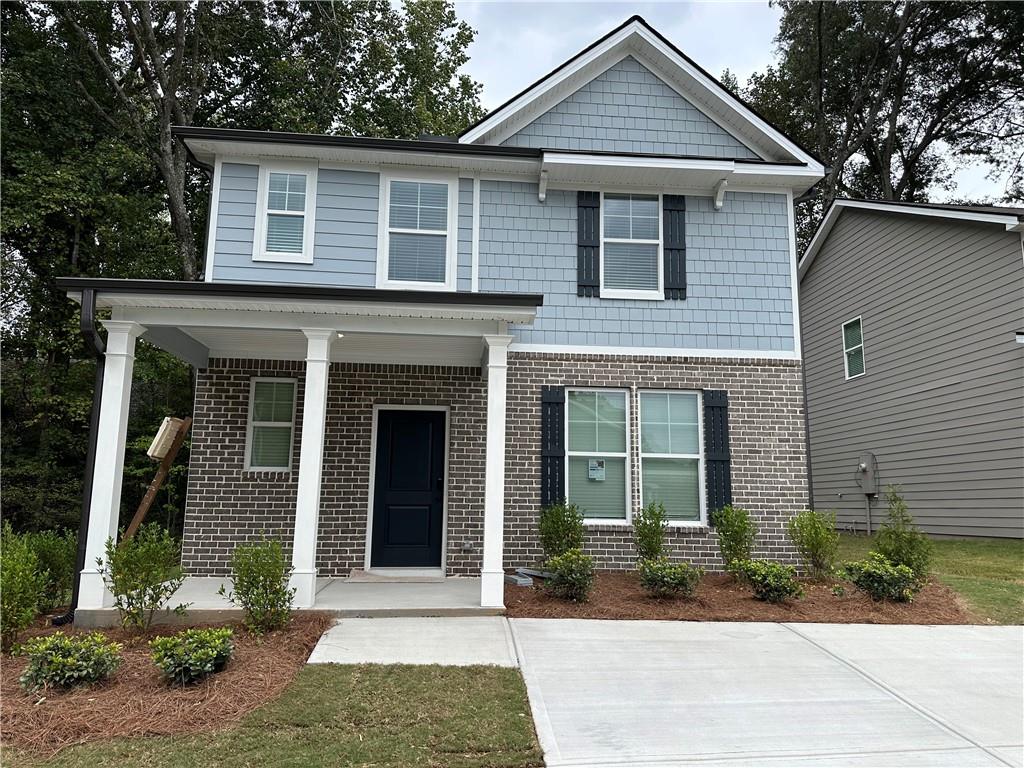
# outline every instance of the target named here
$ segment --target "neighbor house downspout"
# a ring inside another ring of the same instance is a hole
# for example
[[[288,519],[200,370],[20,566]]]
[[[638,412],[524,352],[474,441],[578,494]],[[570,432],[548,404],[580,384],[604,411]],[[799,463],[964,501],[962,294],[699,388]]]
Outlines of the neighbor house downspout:
[[[86,549],[90,515],[97,447],[98,424],[100,415],[105,363],[105,344],[97,329],[95,316],[96,306],[95,290],[91,288],[82,289],[80,331],[89,352],[96,360],[93,397],[91,410],[80,523],[78,534],[77,551],[70,606],[67,612],[52,619],[52,624],[58,626],[73,622],[79,597],[81,573],[85,566]]]

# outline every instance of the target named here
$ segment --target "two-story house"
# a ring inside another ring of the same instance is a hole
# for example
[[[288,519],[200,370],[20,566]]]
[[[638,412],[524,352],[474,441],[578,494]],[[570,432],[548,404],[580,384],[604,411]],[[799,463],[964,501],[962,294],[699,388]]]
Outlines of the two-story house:
[[[197,382],[183,550],[183,563],[192,574],[223,575],[234,545],[268,533],[290,545],[298,606],[313,606],[319,578],[369,571],[395,576],[479,577],[481,606],[502,607],[504,569],[540,559],[535,523],[542,506],[565,498],[585,510],[589,550],[603,568],[633,567],[630,519],[643,505],[660,500],[670,516],[672,554],[712,568],[720,566],[709,512],[731,501],[750,510],[760,528],[762,553],[789,558],[783,523],[808,503],[793,203],[823,176],[822,164],[726,89],[638,16],[633,17],[452,139],[393,140],[188,127],[174,133],[213,181],[204,282],[67,279],[60,283],[88,314],[109,307],[101,414],[80,609],[99,608],[110,601],[92,564],[117,526],[134,346],[140,337],[196,366]]]

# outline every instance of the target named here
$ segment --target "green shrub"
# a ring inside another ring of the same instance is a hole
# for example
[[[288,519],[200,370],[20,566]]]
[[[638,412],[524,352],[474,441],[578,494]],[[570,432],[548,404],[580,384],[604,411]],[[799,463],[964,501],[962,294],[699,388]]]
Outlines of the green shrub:
[[[115,599],[115,606],[120,614],[123,627],[135,629],[144,629],[150,627],[155,613],[163,607],[185,581],[180,565],[180,546],[174,538],[157,524],[149,524],[140,528],[135,535],[118,546],[109,538],[106,543],[106,559],[96,559],[104,580]],[[179,615],[184,614],[186,606],[181,604],[172,609]]]
[[[864,561],[846,563],[843,575],[857,587],[868,594],[876,601],[887,600],[898,602],[911,602],[924,583],[909,566],[901,564],[895,564],[879,552],[870,552]]]
[[[25,534],[26,539],[38,558],[40,570],[48,573],[39,608],[44,611],[65,606],[70,603],[77,552],[77,537],[72,531],[64,530],[51,530]]]
[[[541,545],[547,559],[558,556],[572,549],[583,548],[584,534],[583,514],[575,504],[568,504],[563,502],[551,505],[541,510],[539,518],[539,536]]]
[[[719,549],[727,571],[733,572],[735,562],[750,559],[757,532],[757,528],[747,511],[741,508],[728,505],[716,511],[713,516],[713,522],[717,533]]]
[[[911,569],[918,579],[923,580],[927,577],[931,558],[931,543],[921,531],[917,529],[902,497],[894,486],[888,486],[887,491],[887,499],[889,510],[888,519],[881,527],[876,536],[876,550],[883,555],[894,565],[904,565]]]
[[[9,523],[4,523],[0,532],[0,645],[5,650],[10,648],[20,633],[30,625],[38,614],[40,601],[46,585],[46,573],[40,570],[38,558],[25,537],[14,533]]]
[[[188,629],[173,636],[158,637],[150,641],[149,645],[152,650],[151,658],[161,671],[168,682],[183,685],[194,683],[210,675],[222,671],[233,654],[233,631],[229,628],[208,628],[206,629]]]
[[[803,559],[810,572],[817,577],[823,577],[833,573],[839,545],[839,535],[836,530],[834,513],[828,514],[808,509],[791,518],[787,525],[788,535]]]
[[[752,588],[757,599],[773,603],[780,603],[791,597],[803,597],[803,591],[796,579],[796,572],[793,566],[765,560],[748,560],[735,561],[735,569]]]
[[[632,522],[634,537],[638,560],[656,560],[664,556],[664,542],[665,532],[668,522],[664,507],[660,502],[652,502],[635,515]]]
[[[586,602],[593,585],[594,574],[593,559],[583,553],[580,549],[574,548],[549,559],[545,568],[553,574],[545,583],[545,589],[551,594],[562,599],[578,602]]]
[[[36,690],[49,687],[68,688],[76,685],[97,683],[108,677],[121,664],[120,645],[109,641],[100,633],[70,636],[60,632],[51,635],[33,638],[21,647],[21,652],[29,657],[29,663],[20,678],[21,685],[27,690]]]
[[[257,542],[239,545],[233,550],[231,562],[233,590],[228,593],[223,585],[218,592],[245,611],[245,624],[251,631],[258,634],[282,628],[288,624],[291,615],[293,598],[296,590],[288,587],[292,568],[279,542],[271,538]]]
[[[703,569],[693,567],[686,563],[673,563],[664,557],[653,559],[640,559],[638,566],[641,585],[648,594],[655,598],[692,597],[703,574]]]

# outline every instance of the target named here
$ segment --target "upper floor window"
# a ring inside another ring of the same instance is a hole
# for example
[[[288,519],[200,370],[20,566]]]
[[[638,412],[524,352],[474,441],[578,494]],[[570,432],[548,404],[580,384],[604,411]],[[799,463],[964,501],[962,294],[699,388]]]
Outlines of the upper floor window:
[[[384,178],[383,182],[384,200],[378,262],[378,287],[454,290],[456,273],[456,219],[457,191],[455,179]]]
[[[269,163],[261,165],[258,179],[257,212],[254,240],[253,260],[313,264],[313,239],[316,191],[316,166]]]
[[[609,298],[659,299],[664,297],[662,270],[661,207],[659,195],[647,195],[604,193],[602,197],[601,296]]]
[[[844,349],[845,377],[849,379],[863,375],[865,371],[865,364],[862,325],[861,318],[857,317],[843,324],[842,330]]]

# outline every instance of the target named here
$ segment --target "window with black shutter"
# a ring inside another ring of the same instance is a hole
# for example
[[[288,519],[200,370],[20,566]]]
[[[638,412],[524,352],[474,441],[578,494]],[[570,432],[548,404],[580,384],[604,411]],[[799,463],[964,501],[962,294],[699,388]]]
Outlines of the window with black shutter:
[[[565,500],[565,434],[565,388],[545,386],[541,388],[541,474],[540,491],[542,508]]]
[[[728,393],[723,390],[705,390],[703,394],[706,492],[709,525],[713,523],[715,512],[723,507],[732,503],[728,416]]]
[[[577,195],[578,200],[577,287],[577,296],[600,297],[600,193],[595,191],[579,191]]]
[[[685,196],[677,195],[663,195],[663,218],[664,240],[663,249],[664,293],[665,299],[686,299],[686,257],[685,234]]]

